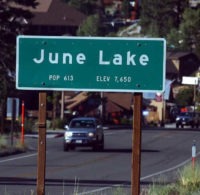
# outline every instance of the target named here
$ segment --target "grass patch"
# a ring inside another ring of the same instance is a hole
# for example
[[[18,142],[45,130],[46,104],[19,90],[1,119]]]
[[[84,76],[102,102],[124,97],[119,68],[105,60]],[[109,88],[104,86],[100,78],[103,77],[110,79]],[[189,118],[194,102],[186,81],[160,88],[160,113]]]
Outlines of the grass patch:
[[[28,148],[26,144],[21,142],[20,140],[17,140],[15,146],[14,147],[19,150],[26,151]]]
[[[8,145],[7,142],[6,136],[2,135],[0,135],[0,150],[3,149],[5,149],[7,146]]]
[[[13,138],[13,142],[11,145],[11,139],[9,135],[0,135],[0,157],[6,156],[10,155],[24,152],[28,149],[27,145],[21,143],[20,139],[19,138],[14,136]]]
[[[182,168],[184,169],[179,170],[178,175],[178,180],[175,184],[161,185],[157,185],[153,184],[152,186],[149,186],[148,195],[195,195],[200,194],[200,165],[198,164],[196,164],[194,168],[191,163],[187,165]]]
[[[199,190],[200,184],[200,164],[196,164],[194,168],[191,164],[189,165],[184,167],[183,170],[181,170],[179,174],[179,178],[178,185],[180,186],[180,190],[182,190],[188,192],[192,192],[191,195],[194,192],[200,192]]]

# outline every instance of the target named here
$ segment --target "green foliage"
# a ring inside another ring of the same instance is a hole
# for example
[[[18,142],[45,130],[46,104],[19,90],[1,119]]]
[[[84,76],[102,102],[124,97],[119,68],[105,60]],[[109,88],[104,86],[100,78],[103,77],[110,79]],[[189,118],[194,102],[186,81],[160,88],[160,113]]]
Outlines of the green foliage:
[[[98,14],[93,15],[89,16],[88,17],[83,23],[80,27],[77,33],[78,36],[97,36],[101,35],[100,24],[100,18]]]
[[[194,168],[191,164],[187,164],[189,165],[184,166],[182,170],[180,170],[179,175],[178,182],[173,184],[163,185],[157,185],[153,184],[153,185],[149,187],[148,194],[149,195],[169,195],[173,194],[186,195],[195,195],[199,194],[200,180],[199,176],[200,172],[200,165],[196,163]]]
[[[4,149],[7,145],[7,140],[5,136],[4,135],[0,135],[0,149]]]
[[[32,118],[25,118],[24,125],[25,133],[29,133],[37,130],[37,120]]]
[[[174,194],[172,193],[176,190],[174,188],[176,187],[172,185],[165,185],[167,186],[159,185],[152,185],[149,190],[148,193],[150,195],[167,195]]]
[[[59,129],[63,129],[64,127],[65,121],[59,118],[56,118],[55,121],[55,128]]]
[[[38,4],[33,0],[29,0],[23,1],[14,0],[10,1],[1,1],[0,4],[0,21],[1,25],[0,32],[1,36],[0,37],[0,60],[1,74],[3,71],[4,75],[3,73],[4,78],[11,77],[13,72],[15,69],[15,52],[16,36],[21,33],[23,33],[26,28],[26,26],[23,21],[22,19],[26,19],[27,20],[31,18],[32,14],[24,9],[19,8],[11,6],[11,2],[13,2],[18,5],[21,5],[30,7],[34,7]]]
[[[142,32],[143,34],[155,37],[167,37],[167,35],[170,31],[170,30],[174,28],[177,29],[180,23],[183,11],[187,6],[188,2],[189,1],[183,0],[184,1],[172,0],[159,1],[155,0],[143,0],[141,4],[141,20]]]
[[[128,0],[124,0],[122,3],[122,16],[125,18],[129,18],[130,16],[130,8],[131,10],[130,1]]]
[[[28,146],[24,143],[21,142],[21,140],[17,140],[15,146],[15,148],[21,151],[26,151],[28,148]]]
[[[194,89],[191,87],[187,87],[189,88],[184,88],[178,91],[180,92],[176,95],[175,99],[175,103],[179,106],[183,106],[181,107],[193,105]]]
[[[86,14],[87,15],[92,15],[96,13],[97,5],[97,4],[96,0],[69,0],[68,3],[70,5],[74,7],[80,11]]]
[[[32,18],[32,14],[28,11],[24,9],[21,9],[20,6],[30,7],[34,7],[37,5],[36,0],[26,0],[22,1],[16,0],[11,0],[9,1],[0,1],[0,25],[1,23],[0,30],[0,66],[0,92],[1,90],[0,97],[0,108],[3,112],[1,113],[4,113],[6,103],[6,99],[8,95],[13,95],[15,92],[15,84],[14,86],[15,78],[15,68],[16,64],[15,59],[16,37],[18,34],[22,34],[27,29],[27,25],[23,21]],[[1,128],[3,132],[3,121],[1,121]],[[14,7],[11,3],[15,3],[17,6]]]
[[[24,126],[25,132],[26,133],[31,133],[37,131],[38,131],[38,120],[36,119],[31,118],[27,118],[26,117]],[[63,120],[59,118],[55,118],[57,119],[54,119],[54,127],[52,126],[53,124],[53,122],[49,120],[46,120],[46,128],[49,129],[63,129],[64,127],[64,123],[65,125],[67,121],[68,122],[67,120]]]
[[[141,6],[141,20],[142,32],[146,35],[148,35],[158,37],[165,37],[169,31],[169,29],[175,26],[174,13],[172,7],[171,0],[162,1],[152,0],[143,0]]]
[[[179,176],[179,181],[180,185],[187,189],[192,191],[192,190],[200,187],[200,176],[199,178],[200,172],[200,166],[199,164],[195,164],[194,168],[192,165],[188,166],[186,166],[180,171]]]
[[[168,46],[170,49],[174,49],[181,48],[181,35],[179,31],[177,29],[173,28],[167,36],[167,39],[168,43],[167,41]]]
[[[196,50],[199,55],[200,55],[200,34],[199,30],[200,22],[200,9],[195,10],[191,9],[187,8],[189,9],[186,9],[183,15],[183,20],[180,26],[180,30],[182,37],[181,37],[183,41],[182,42],[182,47],[186,49],[192,49]]]
[[[170,47],[175,49],[189,51],[193,50],[196,54],[200,56],[200,34],[199,30],[200,22],[200,9],[196,9],[196,10],[189,8],[187,8],[183,13],[181,22],[179,28],[175,29],[172,29],[168,36],[167,40]]]

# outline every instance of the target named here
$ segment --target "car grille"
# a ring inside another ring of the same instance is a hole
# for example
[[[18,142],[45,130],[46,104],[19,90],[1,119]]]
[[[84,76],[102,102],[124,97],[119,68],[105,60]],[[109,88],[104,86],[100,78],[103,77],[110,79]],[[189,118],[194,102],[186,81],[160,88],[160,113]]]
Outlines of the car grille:
[[[181,120],[187,122],[188,122],[192,119],[185,118],[183,119]]]
[[[87,137],[87,134],[85,133],[73,133],[73,137]]]

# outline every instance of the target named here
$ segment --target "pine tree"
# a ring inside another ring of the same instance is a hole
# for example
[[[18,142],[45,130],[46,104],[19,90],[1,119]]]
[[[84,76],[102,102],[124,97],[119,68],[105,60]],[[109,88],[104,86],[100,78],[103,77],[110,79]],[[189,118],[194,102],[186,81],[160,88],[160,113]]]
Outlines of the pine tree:
[[[2,115],[1,120],[2,118],[1,125],[1,131],[3,131],[4,121],[4,116],[7,96],[9,92],[13,91],[14,87],[15,65],[15,54],[16,36],[23,33],[27,26],[27,22],[33,15],[25,8],[30,7],[34,7],[37,5],[36,0],[1,0],[0,3],[0,59],[0,108]]]
[[[166,37],[172,28],[178,28],[178,27],[180,23],[182,13],[184,9],[187,5],[186,0],[181,1],[175,0],[167,0],[163,1],[153,0],[143,0],[141,6],[141,22],[142,30],[143,34],[150,36],[159,37]]]
[[[182,45],[181,44],[182,48],[186,48],[184,49],[195,51],[200,57],[200,33],[199,29],[200,23],[200,9],[195,10],[191,9],[187,8],[189,9],[186,9],[183,15],[183,20],[180,26],[180,30],[181,34],[180,37]]]
[[[92,15],[96,13],[97,3],[97,1],[95,0],[69,0],[68,3],[70,5],[74,7],[80,11],[86,14],[87,15]]]
[[[123,18],[124,18],[128,19],[130,16],[130,9],[131,11],[130,1],[128,0],[124,0],[122,3],[122,14]]]
[[[78,36],[99,36],[101,35],[100,28],[100,20],[99,15],[95,14],[96,15],[91,15],[87,17],[87,18],[82,24],[79,29],[77,33]]]
[[[175,29],[175,28],[170,30],[172,31],[168,34],[167,39],[168,45],[170,49],[175,50],[191,51],[196,53],[199,57],[200,55],[200,34],[199,30],[200,22],[200,9],[195,9],[187,8],[183,13],[181,22],[179,26],[179,28]]]

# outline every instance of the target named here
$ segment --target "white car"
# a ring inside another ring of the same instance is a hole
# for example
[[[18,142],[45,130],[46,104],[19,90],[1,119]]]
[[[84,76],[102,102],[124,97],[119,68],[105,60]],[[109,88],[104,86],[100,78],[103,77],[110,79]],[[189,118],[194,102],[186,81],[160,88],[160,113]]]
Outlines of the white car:
[[[104,148],[104,135],[103,128],[101,122],[97,119],[93,117],[80,117],[72,119],[68,126],[64,127],[66,128],[66,130],[64,134],[64,151],[68,151],[70,149],[74,149],[77,147],[92,147],[94,151],[95,150],[103,150]]]

